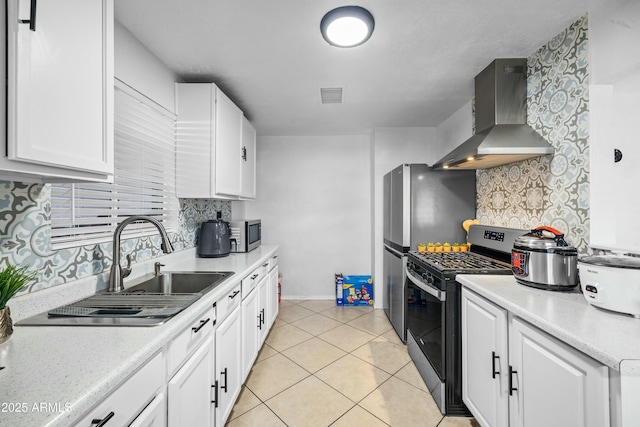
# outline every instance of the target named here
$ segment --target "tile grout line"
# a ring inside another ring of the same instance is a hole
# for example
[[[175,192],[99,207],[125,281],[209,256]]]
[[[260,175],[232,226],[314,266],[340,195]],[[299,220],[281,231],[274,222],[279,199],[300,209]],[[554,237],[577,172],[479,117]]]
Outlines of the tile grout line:
[[[295,384],[293,384],[270,398],[271,399],[312,376],[313,377],[327,386],[353,404],[351,407],[350,407],[329,425],[334,425],[339,419],[343,417],[357,406],[365,411],[367,410],[358,404],[377,389],[383,384],[390,379],[393,375],[381,369],[384,372],[388,374],[390,378],[388,378],[355,403],[351,398],[335,388],[316,375],[317,372],[319,372],[328,366],[350,355],[366,363],[375,368],[380,369],[367,361],[353,354],[353,352],[369,343],[373,340],[381,336],[383,334],[375,335],[375,336],[368,331],[363,331],[360,329],[347,324],[354,320],[369,314],[371,313],[363,313],[363,315],[350,320],[347,322],[337,320],[328,316],[323,316],[330,319],[335,320],[342,324],[319,334],[312,334],[306,331],[305,331],[313,336],[309,339],[288,348],[292,348],[298,345],[308,341],[311,339],[316,338],[336,348],[345,352],[346,353],[324,366],[314,372],[310,372],[305,368],[290,358],[286,354],[282,353],[288,349],[281,351],[276,350],[279,354],[286,358],[296,365],[310,374],[310,375],[299,381]],[[347,351],[325,340],[319,336],[341,326],[346,325],[371,335],[375,337],[350,351]],[[371,415],[387,426],[388,424],[373,414],[366,412]],[[266,406],[271,410],[267,403],[258,398]],[[308,316],[298,320],[302,320],[312,316]],[[294,325],[293,326],[304,331],[304,330]],[[321,313],[316,313],[322,315]]]
[[[307,308],[302,305],[306,300],[301,300],[297,302],[288,304],[283,308],[296,306],[313,312],[293,321],[287,321],[277,316],[280,326],[271,329],[265,340],[265,344],[275,352],[257,363],[263,362],[276,355],[280,355],[308,374],[305,377],[294,383],[265,400],[260,399],[245,383],[244,385],[255,397],[259,403],[255,406],[232,419],[235,420],[261,405],[265,405],[268,409],[272,413],[286,426],[288,425],[266,402],[281,394],[311,377],[316,379],[352,404],[335,420],[328,425],[334,425],[356,407],[366,412],[384,425],[390,425],[360,405],[364,400],[389,381],[392,377],[413,388],[424,393],[431,394],[396,375],[411,364],[410,360],[391,373],[356,355],[355,352],[379,338],[391,345],[406,348],[405,344],[401,345],[384,336],[394,328],[381,332],[363,329],[349,323],[368,315],[384,317],[375,313],[375,309],[360,313],[356,316],[347,320],[335,318],[323,313],[333,310],[335,306],[318,311]],[[320,378],[316,374],[323,370],[332,364],[346,357],[350,355],[385,373],[388,377],[356,402]],[[288,356],[283,353],[315,338],[330,346],[343,352],[338,358],[316,369],[312,372],[307,369]],[[370,334],[372,338],[353,349],[348,351],[319,336],[338,328],[344,325],[348,326],[360,332]],[[290,325],[299,330],[311,336],[296,344],[281,350],[274,348],[267,342],[273,331],[286,325]],[[317,314],[340,324],[318,333],[309,332],[294,324]],[[446,417],[442,416],[433,427],[440,425]]]

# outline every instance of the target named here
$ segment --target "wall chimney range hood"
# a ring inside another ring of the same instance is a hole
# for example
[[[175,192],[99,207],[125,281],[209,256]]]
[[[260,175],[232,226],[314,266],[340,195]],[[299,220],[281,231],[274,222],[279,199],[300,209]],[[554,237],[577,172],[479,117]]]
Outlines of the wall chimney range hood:
[[[496,59],[475,78],[475,123],[476,131],[474,135],[432,166],[437,169],[484,169],[554,153],[553,147],[533,129],[526,124],[526,81],[527,59]]]

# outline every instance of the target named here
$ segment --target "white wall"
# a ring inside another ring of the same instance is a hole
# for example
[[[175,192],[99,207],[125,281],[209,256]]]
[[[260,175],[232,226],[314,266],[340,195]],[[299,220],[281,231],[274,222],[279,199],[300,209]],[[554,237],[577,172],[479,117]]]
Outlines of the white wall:
[[[372,275],[371,254],[371,207],[370,158],[371,137],[367,135],[341,136],[259,136],[257,140],[257,199],[252,202],[237,202],[233,204],[233,218],[258,218],[262,220],[263,244],[279,244],[279,268],[282,274],[282,297],[292,299],[326,299],[335,298],[334,274],[340,272],[345,274]]]
[[[638,202],[636,186],[640,176],[638,165],[640,150],[637,133],[640,114],[640,46],[637,42],[640,37],[640,3],[636,0],[589,0],[589,23],[589,151],[588,180],[590,196],[587,202],[590,209],[590,246],[640,254],[640,229],[636,227]],[[621,150],[622,160],[614,163],[614,149]]]
[[[171,112],[175,111],[175,83],[177,79],[175,74],[124,27],[116,20],[114,31],[114,54],[115,58],[114,69],[115,77],[124,82]]]
[[[374,207],[373,235],[374,261],[375,269],[374,278],[376,299],[375,308],[382,308],[382,300],[383,274],[382,270],[383,250],[383,238],[382,234],[383,220],[382,216],[383,208],[383,178],[386,173],[403,163],[426,163],[430,165],[439,159],[436,154],[436,128],[375,128],[373,142],[373,174],[372,172]]]

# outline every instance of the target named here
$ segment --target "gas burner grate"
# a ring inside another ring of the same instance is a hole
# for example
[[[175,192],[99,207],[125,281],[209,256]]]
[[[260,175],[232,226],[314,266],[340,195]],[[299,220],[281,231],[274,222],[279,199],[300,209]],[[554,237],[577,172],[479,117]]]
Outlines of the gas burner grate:
[[[410,252],[416,257],[428,265],[438,270],[445,271],[449,270],[460,271],[488,271],[492,270],[497,271],[502,271],[506,269],[510,270],[511,266],[509,264],[480,255],[468,252],[424,252],[426,253]]]

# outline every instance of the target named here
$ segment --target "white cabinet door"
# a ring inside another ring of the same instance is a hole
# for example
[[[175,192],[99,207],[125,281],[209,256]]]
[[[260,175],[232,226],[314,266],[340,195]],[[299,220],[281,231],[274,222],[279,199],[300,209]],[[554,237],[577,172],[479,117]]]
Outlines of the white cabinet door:
[[[168,426],[211,426],[212,398],[212,386],[213,348],[210,340],[206,340],[196,352],[184,364],[167,384],[168,402]]]
[[[258,342],[259,338],[260,317],[258,307],[258,301],[259,293],[257,289],[253,289],[242,301],[242,364],[242,381],[244,381],[249,373],[257,355],[259,346]]]
[[[605,427],[609,425],[608,369],[604,366],[575,349],[536,329],[519,319],[510,317],[509,330],[510,384],[511,390],[509,399],[510,427]]]
[[[242,307],[237,306],[218,327],[215,333],[215,337],[216,341],[215,346],[215,377],[218,384],[218,399],[217,408],[215,412],[216,426],[224,426],[227,419],[239,394],[242,384],[241,373],[241,335],[242,333],[240,312]]]
[[[507,378],[504,374],[508,369],[508,316],[506,311],[463,287],[462,294],[462,363],[463,385],[463,400],[478,422],[484,427],[508,427],[508,397],[506,393],[506,382]]]
[[[256,167],[256,133],[255,129],[249,121],[243,116],[242,141],[242,152],[241,175],[241,189],[240,196],[244,199],[255,199],[256,195],[256,183],[255,179]]]
[[[216,115],[215,138],[216,142],[215,147],[216,156],[215,171],[215,177],[216,193],[234,196],[239,196],[241,189],[241,181],[242,143],[243,115],[242,111],[221,91],[217,88],[216,93]]]
[[[88,172],[77,177],[94,175],[95,179],[113,174],[114,161],[113,148],[113,0],[53,0],[37,2],[37,8],[31,10],[29,1],[9,0],[7,4],[8,30],[8,59],[7,158],[2,159],[1,169],[12,171],[21,170],[29,174],[73,177],[72,171]],[[30,24],[20,23],[20,20],[35,21],[35,30],[30,30]]]
[[[269,315],[268,311],[269,307],[268,284],[268,275],[265,274],[258,285],[259,297],[258,315],[260,324],[259,323],[258,344],[259,349],[264,342],[268,333],[269,329],[268,319]]]
[[[177,83],[176,88],[176,109],[177,115],[176,142],[176,192],[178,197],[187,198],[211,198],[238,199],[241,194],[242,130],[243,112],[213,83]]]
[[[176,84],[176,111],[177,115],[176,130],[176,196],[183,198],[210,198],[214,191],[212,169],[215,160],[214,143],[215,109],[215,86],[210,84],[197,84]]]
[[[271,268],[269,272],[268,285],[269,290],[268,293],[269,305],[268,314],[269,312],[268,328],[270,329],[274,322],[277,317],[279,311],[278,290],[278,274],[277,255],[272,258]]]

